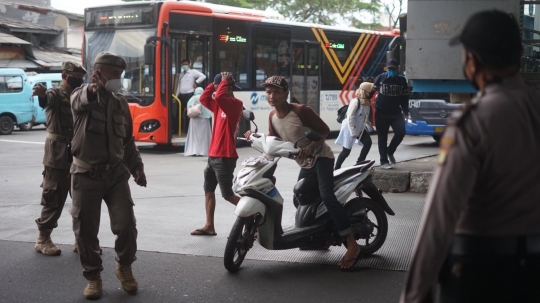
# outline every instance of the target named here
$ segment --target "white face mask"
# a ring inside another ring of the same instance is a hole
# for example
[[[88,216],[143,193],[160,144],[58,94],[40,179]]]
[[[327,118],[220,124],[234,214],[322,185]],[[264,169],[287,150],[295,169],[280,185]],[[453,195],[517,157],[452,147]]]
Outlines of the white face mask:
[[[108,80],[105,85],[105,89],[110,92],[113,93],[117,93],[123,88],[122,81],[121,79],[111,79],[113,80]]]
[[[187,72],[189,68],[187,65],[183,65],[182,64],[181,69],[183,72]]]

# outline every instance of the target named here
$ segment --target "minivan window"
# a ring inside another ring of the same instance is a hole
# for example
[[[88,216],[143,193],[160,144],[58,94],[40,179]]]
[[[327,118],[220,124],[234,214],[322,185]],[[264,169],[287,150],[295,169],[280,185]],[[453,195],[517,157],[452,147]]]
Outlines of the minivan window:
[[[9,93],[22,92],[23,88],[23,81],[22,77],[18,76],[0,76],[0,93]]]
[[[52,88],[58,88],[60,85],[62,81],[53,81],[55,80],[51,81]]]

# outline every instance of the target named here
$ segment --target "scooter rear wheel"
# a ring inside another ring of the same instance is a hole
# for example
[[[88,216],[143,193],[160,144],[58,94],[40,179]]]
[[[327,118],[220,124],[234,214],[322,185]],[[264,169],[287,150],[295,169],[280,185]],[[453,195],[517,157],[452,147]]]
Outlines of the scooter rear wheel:
[[[256,228],[252,217],[244,218],[238,217],[231,231],[225,248],[224,259],[224,265],[227,270],[234,273],[238,271],[248,251],[253,245]]]
[[[366,211],[366,217],[363,219],[373,225],[373,229],[368,237],[361,237],[355,234],[355,237],[361,249],[361,254],[365,256],[370,255],[379,250],[384,243],[386,239],[388,231],[388,222],[386,214],[383,208],[376,202],[368,198],[356,198],[362,205],[362,206]],[[347,243],[345,240],[344,245],[347,249]]]

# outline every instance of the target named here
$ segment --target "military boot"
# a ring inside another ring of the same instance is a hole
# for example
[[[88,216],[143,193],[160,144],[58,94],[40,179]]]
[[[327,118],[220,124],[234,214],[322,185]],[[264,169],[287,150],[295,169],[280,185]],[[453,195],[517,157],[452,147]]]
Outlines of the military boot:
[[[50,237],[47,237],[39,236],[36,242],[34,247],[36,251],[40,252],[45,255],[56,256],[60,255],[61,254],[61,250],[53,243]]]
[[[97,273],[95,277],[91,279],[88,279],[88,283],[86,287],[83,292],[84,297],[87,299],[91,300],[95,300],[100,298],[102,294],[102,280],[100,274],[101,273]]]
[[[117,264],[116,274],[117,278],[121,281],[122,287],[126,292],[133,293],[137,292],[138,288],[138,283],[134,277],[133,276],[132,272],[131,265],[125,265],[118,263]]]

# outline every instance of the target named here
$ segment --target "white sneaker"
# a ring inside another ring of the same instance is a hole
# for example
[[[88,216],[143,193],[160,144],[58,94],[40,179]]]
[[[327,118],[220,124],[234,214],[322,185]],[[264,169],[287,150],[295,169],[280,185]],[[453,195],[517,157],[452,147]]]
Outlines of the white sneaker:
[[[391,169],[394,167],[389,163],[385,163],[381,165],[381,168],[386,169]]]
[[[389,154],[387,154],[387,156],[391,164],[395,164],[397,163],[394,156]]]

